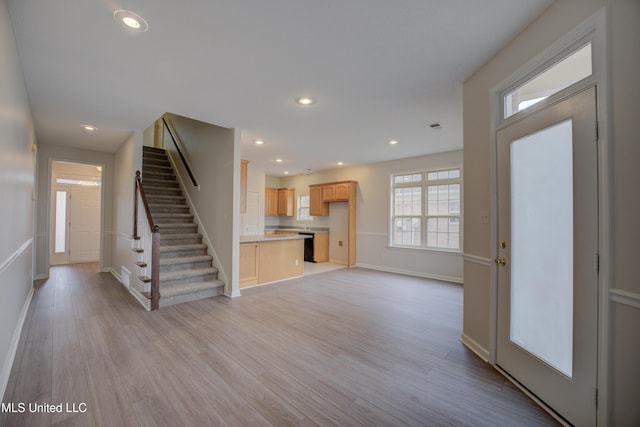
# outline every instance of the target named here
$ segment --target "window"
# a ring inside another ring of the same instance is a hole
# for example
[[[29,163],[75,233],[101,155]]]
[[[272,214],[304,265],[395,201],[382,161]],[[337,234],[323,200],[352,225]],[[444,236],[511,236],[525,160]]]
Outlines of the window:
[[[310,211],[310,195],[298,195],[297,212],[297,221],[312,221],[313,217],[309,215]]]
[[[392,176],[391,246],[425,248],[429,249],[460,250],[460,234],[461,172],[459,168],[445,170],[396,175]]]
[[[520,85],[515,89],[508,92],[503,98],[503,118],[505,119],[517,113],[530,107],[552,95],[592,75],[592,44],[588,43],[566,56],[531,79]]]

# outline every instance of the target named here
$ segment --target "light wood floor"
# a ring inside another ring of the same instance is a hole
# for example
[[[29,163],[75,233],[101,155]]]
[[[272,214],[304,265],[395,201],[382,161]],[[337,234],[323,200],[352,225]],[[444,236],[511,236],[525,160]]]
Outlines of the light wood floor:
[[[460,344],[462,288],[456,285],[360,269],[344,269],[244,291],[241,299],[221,297],[168,307],[155,312],[145,312],[110,274],[97,272],[96,264],[52,267],[50,279],[38,285],[25,324],[3,403],[87,404],[87,413],[28,413],[0,413],[0,425],[19,426],[43,425],[176,426],[299,426],[332,425],[345,426],[554,425],[554,421],[503,378]]]

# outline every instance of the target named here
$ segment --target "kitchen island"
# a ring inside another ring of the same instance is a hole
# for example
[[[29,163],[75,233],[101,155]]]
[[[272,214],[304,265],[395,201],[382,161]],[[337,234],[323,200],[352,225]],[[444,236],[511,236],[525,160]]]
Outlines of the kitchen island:
[[[240,288],[279,281],[304,276],[304,239],[311,236],[292,234],[277,234],[275,235],[240,236]]]

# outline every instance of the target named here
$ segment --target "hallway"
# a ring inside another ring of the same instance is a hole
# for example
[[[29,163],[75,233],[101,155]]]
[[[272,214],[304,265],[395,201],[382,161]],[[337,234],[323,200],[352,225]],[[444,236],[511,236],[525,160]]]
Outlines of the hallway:
[[[460,344],[462,288],[457,285],[355,268],[339,270],[244,291],[240,299],[218,297],[146,312],[109,273],[98,273],[96,263],[52,267],[50,280],[39,282],[30,307],[3,403],[26,403],[24,413],[0,413],[0,425],[17,426],[46,425],[166,425],[170,426],[321,425],[360,426],[383,425],[555,425],[554,421],[513,386]],[[62,413],[30,413],[29,403],[63,404]],[[87,412],[67,412],[66,407],[79,409]]]

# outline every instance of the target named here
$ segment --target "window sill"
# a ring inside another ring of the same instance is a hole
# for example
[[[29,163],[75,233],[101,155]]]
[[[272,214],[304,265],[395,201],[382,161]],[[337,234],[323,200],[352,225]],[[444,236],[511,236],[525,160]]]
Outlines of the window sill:
[[[430,252],[439,254],[450,255],[457,255],[462,256],[462,251],[458,250],[448,249],[428,248],[422,247],[400,246],[387,245],[387,248],[393,250],[406,250],[411,251]]]

